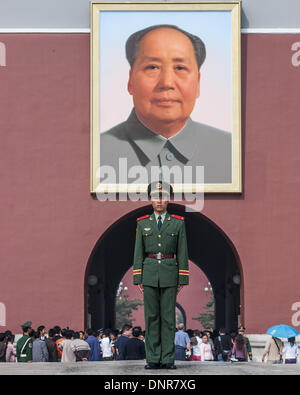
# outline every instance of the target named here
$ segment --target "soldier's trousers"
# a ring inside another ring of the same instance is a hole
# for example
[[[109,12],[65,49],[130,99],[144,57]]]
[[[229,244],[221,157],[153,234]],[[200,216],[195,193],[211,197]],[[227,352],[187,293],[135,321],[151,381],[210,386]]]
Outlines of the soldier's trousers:
[[[176,298],[177,292],[177,286],[164,288],[156,287],[143,286],[144,292],[144,303],[145,325],[146,336],[145,340],[146,352],[146,359],[148,363],[174,363],[175,353],[174,339],[176,326],[175,319]]]

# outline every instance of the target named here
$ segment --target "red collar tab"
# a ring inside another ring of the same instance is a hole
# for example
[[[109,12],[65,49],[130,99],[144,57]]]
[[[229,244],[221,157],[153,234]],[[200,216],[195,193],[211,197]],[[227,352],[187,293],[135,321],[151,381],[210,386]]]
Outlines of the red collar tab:
[[[172,214],[171,213],[171,217],[182,220],[183,221],[184,221],[184,217]]]
[[[150,218],[150,215],[147,215],[137,218],[137,221],[148,218],[149,216]]]

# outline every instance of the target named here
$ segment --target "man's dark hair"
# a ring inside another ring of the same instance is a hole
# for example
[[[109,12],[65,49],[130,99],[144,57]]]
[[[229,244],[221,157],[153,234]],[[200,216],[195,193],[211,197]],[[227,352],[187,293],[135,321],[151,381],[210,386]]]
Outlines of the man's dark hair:
[[[55,336],[55,334],[56,334],[54,329],[52,327],[50,330],[49,328],[48,336],[51,338]]]
[[[168,28],[176,30],[182,33],[189,38],[192,43],[198,67],[199,70],[204,61],[206,56],[206,50],[205,45],[201,39],[197,36],[190,33],[180,28],[175,25],[165,24],[161,24],[159,25],[154,25],[138,31],[134,33],[127,39],[126,46],[126,57],[129,63],[131,68],[132,68],[136,59],[138,55],[140,40],[149,32],[161,28]]]
[[[128,324],[124,324],[122,328],[122,334],[126,331],[130,330],[132,327],[132,326]]]
[[[94,330],[90,328],[89,327],[86,331],[87,335],[89,336],[93,336],[94,334]]]
[[[42,330],[38,328],[35,332],[35,337],[36,339],[40,337],[41,336],[41,332]]]
[[[67,329],[64,331],[64,337],[65,335],[66,339],[70,339],[72,338],[74,334],[73,330]]]
[[[132,331],[132,333],[133,337],[137,337],[136,338],[140,336],[141,334],[141,328],[139,327],[134,327]]]
[[[61,327],[59,326],[54,326],[53,328],[55,332],[55,334],[59,334],[61,331]]]
[[[288,337],[288,342],[293,346],[295,343],[295,337],[290,337],[289,339]]]
[[[108,328],[104,330],[104,335],[107,337],[109,337],[111,333],[111,329]]]

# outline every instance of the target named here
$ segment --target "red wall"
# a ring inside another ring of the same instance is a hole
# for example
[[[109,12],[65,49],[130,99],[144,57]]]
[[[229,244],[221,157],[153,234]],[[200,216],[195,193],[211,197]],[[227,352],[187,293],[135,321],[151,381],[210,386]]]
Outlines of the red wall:
[[[117,202],[101,203],[91,198],[89,192],[89,34],[0,34],[0,41],[6,45],[6,67],[0,67],[0,175],[1,183],[0,206],[0,263],[1,267],[0,286],[0,302],[6,305],[6,326],[0,328],[0,332],[8,328],[19,333],[21,323],[30,319],[35,327],[41,324],[69,326],[75,329],[84,328],[84,277],[87,261],[96,242],[104,231],[119,218],[145,203]],[[269,326],[279,323],[291,323],[293,303],[300,301],[299,281],[300,231],[299,199],[300,191],[300,152],[299,148],[300,68],[292,65],[292,44],[300,40],[300,35],[255,35],[242,36],[243,90],[243,164],[244,195],[207,195],[203,213],[223,229],[235,246],[241,260],[243,275],[243,312],[248,333],[264,333]]]

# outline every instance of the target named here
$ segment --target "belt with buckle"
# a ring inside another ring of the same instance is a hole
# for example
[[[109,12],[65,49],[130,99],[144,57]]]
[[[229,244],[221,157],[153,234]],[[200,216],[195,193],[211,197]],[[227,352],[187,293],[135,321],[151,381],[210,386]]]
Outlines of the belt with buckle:
[[[174,258],[174,254],[166,254],[158,253],[156,254],[147,254],[147,257],[157,259],[157,260],[166,259]]]

